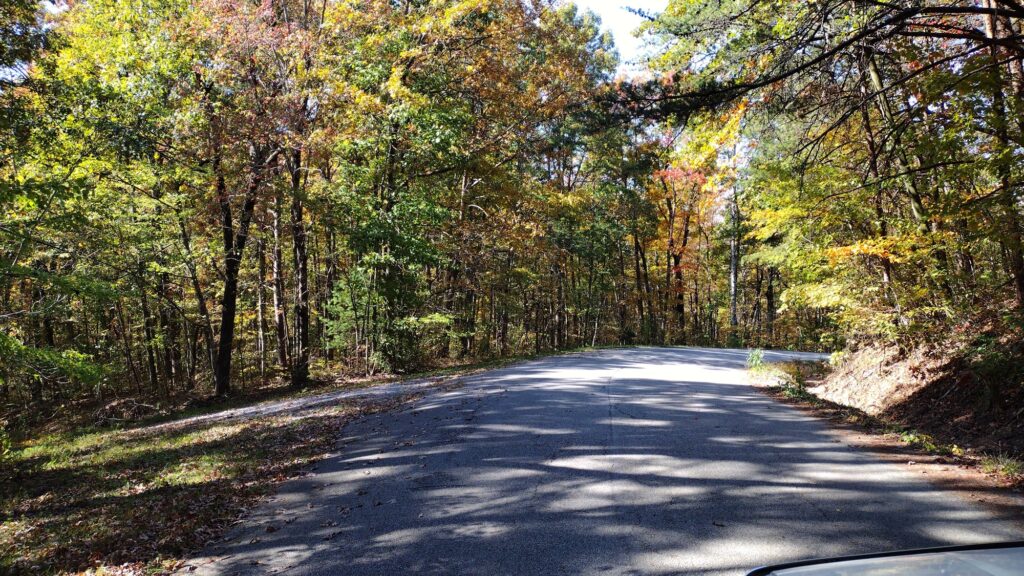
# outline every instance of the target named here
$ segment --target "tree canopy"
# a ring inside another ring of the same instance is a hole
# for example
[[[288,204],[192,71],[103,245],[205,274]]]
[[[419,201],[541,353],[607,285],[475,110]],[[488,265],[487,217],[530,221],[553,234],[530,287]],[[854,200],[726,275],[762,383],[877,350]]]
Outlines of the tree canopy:
[[[403,372],[441,363],[607,344],[768,346],[828,350],[865,338],[920,340],[985,309],[1018,318],[1024,305],[1024,256],[1020,197],[1024,68],[1020,29],[1024,8],[1010,0],[887,3],[673,0],[641,28],[652,47],[646,75],[616,78],[617,52],[595,16],[568,3],[539,0],[90,0],[44,6],[26,0],[0,8],[0,392],[9,417],[29,421],[66,402],[134,395],[227,394],[277,380],[299,387],[333,372]]]

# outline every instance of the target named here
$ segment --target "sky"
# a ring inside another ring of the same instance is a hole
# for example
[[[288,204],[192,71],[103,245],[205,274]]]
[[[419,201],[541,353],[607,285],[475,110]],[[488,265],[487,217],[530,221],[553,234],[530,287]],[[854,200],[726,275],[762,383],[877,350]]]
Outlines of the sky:
[[[657,12],[662,10],[668,5],[668,0],[575,0],[576,4],[582,8],[592,10],[601,17],[602,27],[612,33],[623,64],[620,68],[620,72],[628,73],[637,71],[636,66],[630,66],[630,61],[635,61],[641,52],[642,41],[631,34],[642,22],[641,18],[627,11],[626,8],[636,8],[648,11]]]

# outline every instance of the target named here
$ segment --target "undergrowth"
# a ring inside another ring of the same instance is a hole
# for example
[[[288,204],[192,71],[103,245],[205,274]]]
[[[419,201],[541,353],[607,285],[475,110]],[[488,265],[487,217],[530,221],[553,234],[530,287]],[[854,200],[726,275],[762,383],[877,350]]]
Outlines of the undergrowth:
[[[0,470],[0,573],[64,574],[118,567],[118,573],[139,574],[172,570],[183,555],[215,538],[246,508],[276,485],[316,460],[332,447],[338,430],[350,417],[388,407],[384,404],[366,405],[343,404],[297,415],[268,416],[244,421],[224,421],[181,427],[121,431],[113,430],[54,434],[29,441],[13,449]]]
[[[1016,480],[1024,479],[1024,461],[1004,454],[985,456],[981,461],[981,466],[984,471],[991,474],[996,474]]]

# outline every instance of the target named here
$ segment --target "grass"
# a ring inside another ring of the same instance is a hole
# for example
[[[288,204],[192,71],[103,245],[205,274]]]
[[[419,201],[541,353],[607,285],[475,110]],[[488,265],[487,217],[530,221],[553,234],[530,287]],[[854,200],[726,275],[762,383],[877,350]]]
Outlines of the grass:
[[[780,391],[784,397],[817,405],[822,401],[808,391],[807,386],[809,382],[819,379],[828,372],[828,366],[822,362],[791,362],[769,363],[764,360],[764,354],[762,350],[756,349],[750,352],[747,361],[748,370],[754,379]]]
[[[981,467],[985,472],[1019,480],[1024,476],[1024,461],[1004,454],[1000,454],[983,457],[981,461]]]
[[[215,538],[245,509],[280,482],[317,460],[332,447],[339,428],[352,417],[384,406],[360,407],[344,404],[297,416],[264,417],[242,422],[223,422],[159,431],[93,431],[47,435],[16,447],[8,456],[0,476],[0,573],[72,573],[118,566],[122,572],[142,573],[172,569],[181,556]]]

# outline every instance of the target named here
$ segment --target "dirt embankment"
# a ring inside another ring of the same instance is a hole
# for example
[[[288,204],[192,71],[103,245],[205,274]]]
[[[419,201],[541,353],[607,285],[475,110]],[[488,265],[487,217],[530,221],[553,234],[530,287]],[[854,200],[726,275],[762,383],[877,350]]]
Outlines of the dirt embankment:
[[[956,445],[973,452],[1018,457],[1024,456],[1024,340],[1020,329],[990,323],[986,325],[964,325],[941,343],[922,345],[907,351],[895,346],[869,346],[847,354],[829,376],[809,391],[820,398],[857,409],[886,421],[896,422],[931,436],[943,443]]]

